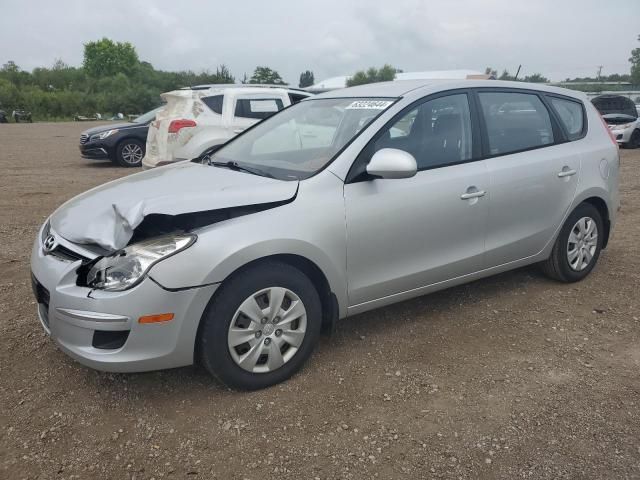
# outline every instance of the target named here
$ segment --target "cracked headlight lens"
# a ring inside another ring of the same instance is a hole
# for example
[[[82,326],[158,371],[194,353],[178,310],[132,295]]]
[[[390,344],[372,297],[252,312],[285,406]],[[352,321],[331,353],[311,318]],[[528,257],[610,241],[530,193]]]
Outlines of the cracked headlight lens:
[[[173,234],[143,241],[126,247],[109,256],[103,257],[96,262],[88,271],[86,280],[89,287],[110,291],[120,291],[128,289],[134,286],[143,279],[145,275],[153,265],[191,246],[196,240],[196,234]]]

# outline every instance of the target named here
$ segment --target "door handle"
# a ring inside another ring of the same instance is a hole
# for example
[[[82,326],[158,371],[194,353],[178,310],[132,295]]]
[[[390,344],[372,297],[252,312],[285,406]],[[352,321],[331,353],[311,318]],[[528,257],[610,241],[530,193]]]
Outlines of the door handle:
[[[486,195],[486,192],[483,190],[475,190],[477,191],[473,191],[462,194],[460,198],[463,200],[465,200],[482,197]]]
[[[244,131],[246,129],[234,129],[233,132],[237,134],[238,134]]]
[[[566,177],[572,176],[576,174],[578,172],[574,169],[570,169],[569,167],[563,167],[562,171],[557,174],[557,176],[561,178]]]

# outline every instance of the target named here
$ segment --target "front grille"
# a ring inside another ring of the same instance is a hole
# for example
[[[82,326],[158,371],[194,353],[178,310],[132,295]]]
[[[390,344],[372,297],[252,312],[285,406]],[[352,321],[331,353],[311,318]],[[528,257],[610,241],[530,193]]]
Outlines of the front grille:
[[[87,143],[88,139],[89,139],[89,135],[87,134],[81,134],[80,139],[80,144],[84,144]]]
[[[44,322],[48,327],[48,315],[50,298],[50,294],[48,290],[40,283],[33,274],[31,274],[32,288],[35,297],[38,304],[44,308],[41,309],[42,317]]]
[[[62,260],[69,261],[78,261],[76,260],[86,261],[90,259],[60,244],[57,244],[55,249],[47,253],[53,256]],[[46,237],[51,233],[51,228],[48,220],[42,231],[42,235],[41,240],[44,245]]]
[[[50,222],[48,219],[43,229],[42,230],[41,240],[44,244],[45,238],[49,235],[50,231]]]
[[[49,254],[59,258],[63,260],[71,261],[75,261],[79,260],[84,261],[88,260],[88,258],[83,256],[78,253],[71,250],[61,245],[57,245],[55,249],[50,252]]]

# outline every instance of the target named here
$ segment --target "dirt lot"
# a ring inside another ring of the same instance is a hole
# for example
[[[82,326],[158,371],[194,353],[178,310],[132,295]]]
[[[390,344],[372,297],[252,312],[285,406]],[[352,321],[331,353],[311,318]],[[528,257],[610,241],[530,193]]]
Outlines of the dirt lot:
[[[615,235],[595,271],[586,281],[571,285],[558,284],[541,276],[535,268],[527,268],[368,313],[340,323],[334,337],[324,338],[310,363],[299,375],[283,385],[255,393],[233,393],[214,383],[201,369],[187,368],[144,374],[107,374],[86,369],[63,355],[44,334],[36,318],[29,280],[29,253],[35,233],[47,215],[64,200],[102,182],[132,173],[111,164],[80,159],[77,149],[78,135],[88,124],[0,125],[0,227],[2,235],[0,294],[0,478],[145,478],[233,479],[372,478],[575,478],[640,478],[640,216],[640,151],[622,151],[622,209]]]

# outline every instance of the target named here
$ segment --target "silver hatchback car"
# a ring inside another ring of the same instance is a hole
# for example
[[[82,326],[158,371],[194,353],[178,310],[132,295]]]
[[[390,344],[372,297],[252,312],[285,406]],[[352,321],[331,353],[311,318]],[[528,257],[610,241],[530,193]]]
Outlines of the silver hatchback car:
[[[254,126],[218,150],[208,152],[199,159],[132,175],[90,190],[59,207],[43,225],[33,245],[31,264],[40,322],[62,350],[85,365],[105,371],[141,371],[183,366],[198,362],[228,386],[253,390],[283,381],[296,372],[311,354],[323,328],[344,317],[529,264],[540,263],[549,276],[565,283],[581,280],[592,271],[615,223],[618,206],[619,151],[598,113],[582,93],[526,83],[469,80],[452,82],[401,81],[368,85],[326,93],[303,101]]]

